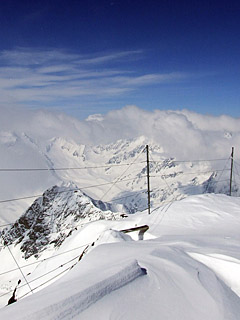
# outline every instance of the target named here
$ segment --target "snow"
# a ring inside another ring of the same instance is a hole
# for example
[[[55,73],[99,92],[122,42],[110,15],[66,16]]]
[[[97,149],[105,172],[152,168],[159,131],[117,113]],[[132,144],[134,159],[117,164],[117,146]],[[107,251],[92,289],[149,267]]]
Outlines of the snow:
[[[230,256],[219,254],[212,254],[204,255],[197,253],[190,252],[190,256],[206,265],[207,266],[214,271],[219,278],[225,283],[240,297],[240,260],[237,259]]]
[[[157,208],[149,215],[145,212],[139,212],[123,220],[115,221],[99,221],[89,222],[66,239],[55,254],[88,242],[94,242],[94,246],[88,247],[85,254],[79,262],[74,259],[72,268],[44,286],[9,306],[0,309],[0,319],[32,319],[96,319],[100,320],[113,319],[161,319],[176,320],[180,319],[193,320],[235,320],[239,319],[240,309],[240,237],[239,233],[240,217],[240,199],[222,195],[210,195],[191,196],[179,201]],[[85,247],[77,252],[69,252],[67,258],[62,254],[55,258],[41,262],[28,278],[36,277],[68,260],[75,255],[80,255]],[[144,240],[137,240],[131,233],[123,234],[118,230],[139,226],[147,223],[149,229],[144,235]],[[19,288],[17,292],[19,298],[26,290]],[[63,269],[59,268],[57,272],[52,274],[59,274]],[[40,277],[38,284],[44,281]]]
[[[47,319],[45,318],[54,319],[54,318],[61,319],[72,318],[79,315],[84,310],[108,294],[112,293],[112,291],[116,290],[128,284],[141,276],[146,274],[146,271],[140,267],[136,261],[132,261],[125,266],[118,267],[114,269],[121,269],[118,271],[109,270],[107,275],[103,273],[99,276],[97,282],[93,282],[93,277],[89,277],[87,282],[80,278],[67,281],[64,286],[64,293],[62,290],[62,284],[58,289],[54,287],[54,299],[49,300],[49,293],[44,296],[44,301],[42,301],[40,306],[36,306],[36,301],[40,298],[36,296],[30,297],[31,303],[35,308],[35,312],[28,315],[20,316],[20,319]],[[57,296],[56,291],[60,293]]]
[[[208,117],[184,111],[162,111],[146,112],[136,107],[130,106],[119,110],[112,111],[105,115],[93,116],[84,121],[80,121],[62,114],[52,113],[44,111],[17,110],[0,107],[1,114],[0,121],[0,169],[10,168],[37,168],[50,169],[46,171],[36,171],[0,172],[1,180],[0,191],[1,197],[0,201],[42,194],[46,189],[64,182],[72,181],[83,191],[96,200],[101,199],[106,202],[126,196],[131,196],[127,199],[113,202],[123,204],[133,211],[145,209],[147,200],[146,189],[146,154],[142,154],[131,168],[125,173],[125,164],[135,161],[146,144],[150,144],[150,161],[160,161],[152,164],[150,169],[153,207],[158,206],[161,201],[170,201],[182,198],[186,195],[202,193],[208,182],[213,170],[222,170],[225,164],[223,161],[194,163],[173,163],[171,159],[183,160],[206,159],[229,159],[231,147],[239,145],[240,140],[239,127],[239,120],[228,117]],[[27,209],[34,199],[26,199],[13,202],[1,203],[0,224],[12,223]],[[228,192],[228,182],[222,180],[229,180],[229,172],[220,177],[222,182],[218,182],[219,175],[212,180],[217,182],[213,189],[210,183],[211,192]],[[112,182],[122,175],[123,182],[115,184],[109,192],[110,185],[103,185]],[[89,167],[84,170],[71,170],[53,171],[52,168],[82,168]],[[238,190],[238,174],[236,168],[234,195]],[[234,160],[239,161],[239,150],[235,149]],[[90,186],[104,184],[100,187],[90,188]],[[93,168],[99,166],[110,166],[102,168]],[[225,134],[231,132],[231,137]],[[117,164],[122,166],[110,167]],[[191,135],[191,139],[185,138]],[[127,181],[123,179],[134,179]]]
[[[0,121],[0,168],[41,168],[47,171],[1,171],[0,201],[32,195],[34,198],[11,202],[1,202],[0,223],[12,223],[48,188],[54,187],[59,193],[43,212],[46,216],[44,231],[51,227],[50,240],[63,240],[58,247],[47,241],[40,246],[42,238],[32,239],[40,250],[37,255],[24,256],[21,246],[27,238],[27,232],[18,240],[0,249],[0,319],[65,319],[92,320],[121,319],[214,320],[239,320],[240,308],[240,198],[217,194],[196,195],[204,192],[227,193],[229,189],[229,158],[231,147],[240,145],[239,120],[224,116],[218,117],[202,116],[186,111],[162,111],[146,112],[132,106],[103,115],[96,115],[81,121],[62,115],[39,111],[2,110]],[[151,215],[144,211],[147,206],[146,154],[142,151],[148,143],[150,151],[151,199]],[[238,183],[239,149],[234,156],[234,174],[233,195],[239,195]],[[141,241],[138,232],[124,233],[120,231],[144,225],[149,226]],[[18,302],[6,306],[20,278],[22,283],[16,288]],[[216,159],[224,159],[224,161],[200,162],[178,162],[173,160]],[[86,214],[86,220],[75,221],[78,200],[82,205],[79,214]],[[60,193],[67,186],[81,189],[76,193]],[[119,211],[137,212],[122,219]],[[53,170],[53,168],[82,168],[78,170]],[[66,229],[64,234],[60,234],[62,226]],[[18,268],[17,264],[21,267],[24,277]],[[30,249],[34,246],[26,242]],[[226,171],[221,172],[225,165]]]

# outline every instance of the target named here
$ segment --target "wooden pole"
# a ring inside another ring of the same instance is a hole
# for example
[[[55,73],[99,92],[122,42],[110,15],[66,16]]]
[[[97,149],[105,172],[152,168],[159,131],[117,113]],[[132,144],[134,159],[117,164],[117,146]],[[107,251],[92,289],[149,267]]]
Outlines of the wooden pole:
[[[232,191],[232,184],[233,170],[233,161],[234,151],[234,147],[232,147],[231,158],[231,163],[230,178],[230,190],[229,194],[231,197]]]
[[[147,162],[147,186],[148,192],[147,190],[148,194],[148,214],[150,214],[150,176],[149,161],[149,147],[150,146],[146,145]]]

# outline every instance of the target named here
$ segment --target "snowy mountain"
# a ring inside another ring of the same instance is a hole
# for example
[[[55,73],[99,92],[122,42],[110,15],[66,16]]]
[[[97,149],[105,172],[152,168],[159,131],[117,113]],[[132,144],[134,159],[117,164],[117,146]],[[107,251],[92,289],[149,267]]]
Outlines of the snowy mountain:
[[[122,214],[109,211],[102,211],[94,205],[92,199],[83,194],[77,187],[72,184],[71,185],[62,187],[54,186],[43,193],[43,195],[34,201],[32,205],[27,210],[9,229],[7,228],[0,233],[2,241],[2,245],[6,246],[13,245],[19,245],[24,258],[27,259],[33,255],[36,259],[45,250],[60,247],[64,240],[79,228],[90,221],[101,220],[115,220],[120,219]]]
[[[1,216],[2,224],[14,222],[31,204],[32,199],[27,197],[42,194],[47,188],[72,181],[86,194],[94,199],[122,206],[130,213],[145,209],[147,205],[147,197],[146,158],[145,147],[149,140],[144,137],[128,140],[122,140],[106,145],[92,146],[80,145],[75,142],[62,138],[54,138],[40,143],[25,135],[15,137],[8,135],[1,146],[5,156],[0,160],[2,168],[10,168],[1,172],[2,179],[1,190],[2,199],[1,208]],[[222,172],[227,161],[203,162],[179,162],[172,158],[167,158],[161,146],[151,142],[149,146],[150,154],[151,196],[152,206],[158,205],[163,201],[170,201],[184,197],[188,195],[209,192],[229,192],[229,172]],[[235,183],[232,190],[238,195],[238,187]],[[17,201],[6,201],[16,198],[25,198]],[[228,160],[228,169],[231,164]]]
[[[153,207],[163,200],[170,201],[192,194],[198,194],[208,190],[229,193],[229,175],[230,162],[229,158],[232,146],[238,146],[240,142],[239,120],[224,116],[218,117],[209,117],[192,113],[187,111],[162,111],[146,112],[136,107],[131,106],[102,115],[92,116],[82,122],[66,115],[41,111],[20,110],[8,108],[1,108],[0,127],[0,173],[1,177],[0,192],[0,224],[13,223],[31,205],[35,195],[35,199],[47,189],[53,186],[72,181],[86,194],[94,199],[124,205],[129,212],[145,209],[147,197],[145,192],[147,187],[146,176],[146,154],[142,151],[148,143],[150,151],[152,203]],[[239,152],[236,147],[235,156],[236,169],[233,193],[238,196],[239,174]],[[210,160],[202,163],[190,160],[206,160]],[[20,198],[25,198],[17,201],[7,201]],[[223,161],[209,161],[217,158]]]
[[[18,319],[52,319],[56,318],[95,319],[97,311],[98,319],[118,318],[135,319],[159,319],[159,313],[165,319],[206,319],[210,313],[213,319],[239,319],[239,286],[238,280],[239,267],[239,199],[210,193],[229,193],[231,147],[240,141],[238,120],[222,118],[207,119],[187,112],[156,112],[151,115],[132,106],[104,115],[93,116],[82,122],[63,115],[52,114],[40,111],[23,114],[12,112],[10,123],[5,112],[0,119],[0,172],[1,178],[0,221],[1,227],[0,266],[0,305],[4,306],[15,290],[19,301],[11,307],[0,309],[0,317]],[[239,196],[239,157],[235,157],[231,195]],[[149,145],[151,210],[151,215],[147,215],[147,168],[146,145]],[[144,241],[140,241],[138,227],[146,225],[150,228],[144,235]],[[118,294],[125,305],[125,310],[119,302]],[[224,270],[232,269],[232,277]],[[126,234],[131,228],[135,228],[133,232]]]
[[[146,208],[146,179],[141,172],[146,166],[146,155],[139,153],[147,143],[150,147],[150,160],[160,162],[152,164],[151,172],[153,176],[157,173],[162,177],[151,177],[152,201],[157,204],[163,199],[168,200],[179,198],[184,195],[201,193],[204,189],[203,182],[207,184],[210,177],[213,183],[207,186],[213,190],[229,192],[229,186],[223,180],[229,179],[229,172],[221,176],[221,169],[230,169],[230,162],[217,161],[197,163],[190,160],[228,159],[230,155],[232,146],[238,146],[240,142],[239,119],[235,119],[225,116],[215,117],[199,115],[185,110],[181,111],[161,111],[147,112],[133,106],[129,106],[119,110],[112,111],[105,115],[94,115],[85,120],[80,121],[63,114],[53,113],[40,110],[34,111],[23,109],[0,108],[0,167],[1,171],[0,198],[0,224],[13,222],[31,205],[32,201],[29,196],[40,195],[47,189],[65,182],[73,181],[80,189],[95,185],[99,186],[82,190],[92,198],[107,202],[130,195],[129,201],[124,201],[131,212]],[[119,177],[133,180],[117,182],[111,189],[106,183],[115,182]],[[234,189],[238,195],[237,187],[239,174],[236,170],[235,178],[236,182]],[[240,157],[237,147],[234,155],[236,162]],[[24,198],[13,202],[5,202],[5,200]],[[185,161],[190,163],[178,163],[171,160]],[[52,170],[60,168],[68,170]],[[42,169],[40,170],[25,170],[27,169]],[[15,171],[11,169],[25,169]],[[203,174],[206,170],[211,172]],[[172,166],[167,168],[168,163]]]

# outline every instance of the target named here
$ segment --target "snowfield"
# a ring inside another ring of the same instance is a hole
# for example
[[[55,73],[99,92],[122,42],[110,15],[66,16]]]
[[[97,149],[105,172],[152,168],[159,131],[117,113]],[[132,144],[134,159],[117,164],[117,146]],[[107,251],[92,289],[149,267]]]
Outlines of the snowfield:
[[[23,298],[20,297],[29,292],[29,288],[20,286],[16,293],[19,299],[16,303],[0,308],[0,319],[14,319],[18,320],[35,319],[96,319],[101,320],[112,319],[131,319],[205,320],[236,320],[240,318],[240,199],[223,195],[205,194],[207,195],[192,196],[157,208],[149,215],[145,212],[139,212],[123,220],[89,222],[75,232],[63,242],[62,246],[52,254],[56,256],[55,259],[43,260],[50,252],[45,252],[37,265],[30,266],[25,275],[34,291]],[[138,240],[138,232],[125,234],[119,231],[147,224],[150,228],[144,235],[144,240]],[[40,278],[35,283],[30,281],[57,267],[60,268],[48,275],[49,279],[56,276],[53,280],[34,290],[34,288],[44,283],[46,279]],[[75,257],[67,271],[60,274],[63,269],[59,266]],[[0,252],[0,260],[5,255],[4,260],[6,264],[13,264],[8,257],[5,249]],[[69,251],[67,257],[57,254],[83,245],[78,251]],[[11,295],[1,297],[1,303],[6,305]],[[19,274],[11,279],[14,287],[20,276]],[[12,252],[17,255],[19,247],[11,245]],[[8,275],[1,276],[1,283],[6,282]],[[85,248],[85,254],[78,260]],[[88,243],[94,244],[89,246],[83,246]],[[1,293],[5,292],[2,286]]]

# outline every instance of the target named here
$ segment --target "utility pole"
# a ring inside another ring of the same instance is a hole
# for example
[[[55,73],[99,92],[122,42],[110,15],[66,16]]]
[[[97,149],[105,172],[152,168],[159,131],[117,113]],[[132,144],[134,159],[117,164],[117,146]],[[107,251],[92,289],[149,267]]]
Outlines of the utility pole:
[[[231,163],[230,178],[230,190],[229,194],[231,197],[232,189],[232,184],[233,170],[233,161],[234,151],[234,147],[232,147],[231,158]]]
[[[149,162],[149,147],[150,146],[146,145],[147,162],[147,188],[148,192],[147,190],[148,194],[148,214],[150,214],[150,177]]]

